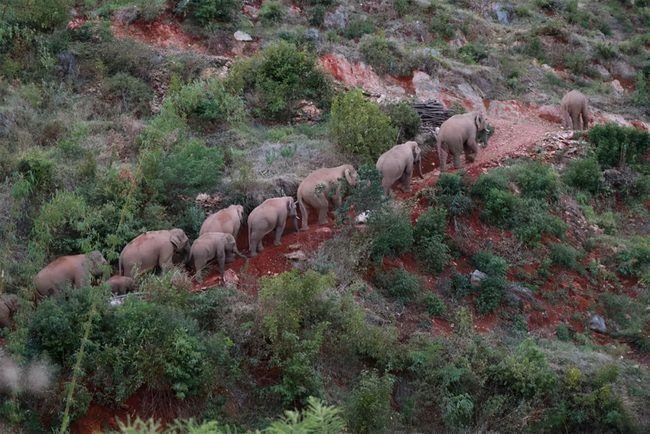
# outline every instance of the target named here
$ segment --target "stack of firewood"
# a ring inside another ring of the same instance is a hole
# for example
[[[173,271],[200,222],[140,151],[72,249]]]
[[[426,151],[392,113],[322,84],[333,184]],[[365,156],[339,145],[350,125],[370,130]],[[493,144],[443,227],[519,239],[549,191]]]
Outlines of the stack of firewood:
[[[447,119],[451,116],[451,113],[445,108],[443,104],[436,100],[428,100],[430,101],[413,103],[412,106],[420,117],[423,130],[432,130],[439,126]]]

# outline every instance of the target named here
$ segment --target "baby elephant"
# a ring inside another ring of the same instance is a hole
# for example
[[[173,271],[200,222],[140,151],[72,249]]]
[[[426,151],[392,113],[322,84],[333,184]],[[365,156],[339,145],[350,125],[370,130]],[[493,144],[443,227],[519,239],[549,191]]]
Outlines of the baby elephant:
[[[572,90],[563,97],[561,101],[560,107],[563,119],[564,127],[568,129],[578,130],[587,129],[589,122],[589,117],[588,100],[586,96],[577,90]]]
[[[298,231],[296,205],[292,197],[284,196],[286,197],[271,198],[266,200],[252,211],[248,217],[248,225],[249,247],[251,256],[256,256],[258,251],[263,251],[262,238],[275,229],[275,239],[274,244],[278,246],[285,228],[287,217],[291,215],[293,224],[295,230]]]
[[[122,295],[132,291],[135,289],[135,281],[133,278],[125,276],[117,275],[113,276],[106,282],[109,286],[113,294]]]
[[[163,271],[173,266],[174,263],[183,262],[189,250],[189,240],[185,233],[182,229],[175,228],[170,230],[151,231],[140,235],[127,244],[123,249],[119,258],[119,266],[120,274],[131,278],[136,268],[141,272],[145,272],[160,267]]]
[[[455,169],[461,168],[461,154],[465,152],[466,162],[473,162],[478,152],[477,136],[484,134],[487,127],[487,122],[483,113],[479,111],[462,114],[452,116],[443,123],[440,128],[437,139],[437,148],[441,173],[446,170],[447,155],[451,154],[453,158]],[[483,143],[483,147],[487,146],[486,138]]]
[[[0,328],[9,328],[12,324],[12,317],[17,311],[19,307],[19,297],[15,294],[3,294],[0,298]]]
[[[418,169],[419,174],[422,178],[421,157],[421,151],[419,145],[414,141],[409,141],[395,146],[384,153],[380,156],[376,164],[376,168],[382,175],[382,185],[384,189],[384,193],[387,197],[391,188],[396,181],[401,181],[403,191],[410,192],[410,183],[415,165]]]
[[[108,263],[99,251],[93,251],[86,255],[84,254],[64,256],[58,258],[43,268],[36,276],[34,280],[39,297],[46,297],[55,294],[67,285],[71,285],[77,288],[89,285],[91,276],[98,277],[103,274],[104,268]]]
[[[222,276],[224,275],[226,262],[232,262],[235,254],[243,258],[246,258],[237,249],[235,238],[230,233],[212,232],[201,234],[193,243],[190,252],[190,261],[193,262],[195,273],[197,276],[209,262],[216,259]]]

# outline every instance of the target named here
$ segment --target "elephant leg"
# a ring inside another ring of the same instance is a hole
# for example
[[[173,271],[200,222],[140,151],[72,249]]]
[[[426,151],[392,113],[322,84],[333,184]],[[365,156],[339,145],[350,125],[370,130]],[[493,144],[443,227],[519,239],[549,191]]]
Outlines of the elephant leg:
[[[274,245],[277,246],[281,245],[281,238],[285,228],[286,222],[286,220],[280,224],[277,225],[275,231],[275,238]]]
[[[571,118],[572,122],[573,130],[578,130],[580,129],[579,114],[577,116],[575,113],[571,113]]]
[[[222,279],[225,271],[225,252],[222,251],[217,253],[217,260],[219,268],[220,273],[222,277]]]
[[[259,242],[257,239],[253,238],[252,237],[249,241],[249,252],[251,257],[255,257],[257,254],[257,250]]]
[[[407,193],[411,190],[410,186],[412,175],[412,168],[410,169],[407,168],[404,173],[403,173],[401,178],[402,190]]]
[[[439,159],[440,169],[441,173],[446,171],[446,166],[448,154],[445,150],[440,147],[439,146],[438,153]]]
[[[323,207],[319,207],[318,210],[318,223],[319,225],[323,225],[327,223],[327,218],[328,208],[329,207],[325,206]]]
[[[299,198],[298,203],[299,201],[299,206],[301,213],[302,226],[301,229],[304,230],[308,229],[308,208],[306,204]]]
[[[261,238],[258,242],[257,246],[257,250],[258,252],[262,252],[264,250],[263,241]]]
[[[460,153],[457,153],[453,155],[454,166],[456,169],[460,169],[462,166],[461,158],[460,157]]]

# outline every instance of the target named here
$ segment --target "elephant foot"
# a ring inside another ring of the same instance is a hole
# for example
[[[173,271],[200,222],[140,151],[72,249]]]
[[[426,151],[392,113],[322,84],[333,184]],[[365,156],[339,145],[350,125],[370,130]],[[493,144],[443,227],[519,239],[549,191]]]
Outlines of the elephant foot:
[[[274,241],[274,246],[276,246],[276,247],[281,245],[281,242],[277,241],[275,243]]]
[[[250,257],[255,257],[257,256],[257,252],[250,252]]]

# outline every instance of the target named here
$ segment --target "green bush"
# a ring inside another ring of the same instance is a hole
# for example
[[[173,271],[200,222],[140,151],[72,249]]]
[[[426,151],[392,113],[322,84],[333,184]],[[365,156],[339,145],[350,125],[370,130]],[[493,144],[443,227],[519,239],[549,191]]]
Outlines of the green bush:
[[[371,434],[388,432],[390,423],[394,413],[391,406],[391,398],[393,386],[395,379],[387,373],[381,376],[374,372],[363,371],[361,375],[359,382],[352,391],[346,406],[346,417],[350,428],[352,432],[362,434]]]
[[[29,26],[40,31],[47,31],[63,25],[67,22],[70,9],[75,3],[71,0],[8,0],[6,6],[7,10],[3,11],[5,16],[15,23]]]
[[[632,164],[642,163],[645,154],[650,146],[650,133],[638,130],[632,127],[622,127],[613,123],[609,123],[604,125],[596,125],[590,129],[588,134],[589,140],[595,148],[596,153],[596,157],[601,166],[605,168],[621,166],[627,164]]]
[[[485,206],[480,216],[487,222],[494,225],[506,227],[510,227],[515,223],[515,219],[521,202],[519,198],[509,191],[505,191],[494,188],[487,192],[485,199]]]
[[[411,225],[408,210],[392,204],[387,204],[370,215],[368,222],[368,233],[372,239],[371,252],[371,257],[380,262],[384,256],[390,256],[395,257],[407,252],[413,244],[413,229]]]
[[[428,314],[432,316],[439,317],[443,315],[446,311],[446,307],[444,302],[437,294],[433,293],[429,293],[425,296],[424,301]]]
[[[463,393],[463,394],[450,396],[445,401],[444,405],[443,420],[446,426],[452,428],[456,428],[456,429],[470,426],[474,412],[474,403],[471,396],[467,393]]]
[[[433,34],[440,38],[449,39],[453,38],[455,34],[455,27],[452,22],[452,18],[450,14],[445,10],[441,8],[437,8],[434,14],[431,19],[430,29]]]
[[[392,126],[398,130],[397,142],[402,143],[406,141],[411,140],[418,134],[420,126],[421,120],[417,112],[406,102],[399,102],[387,106],[386,111],[390,119]]]
[[[650,352],[650,339],[646,333],[647,329],[650,325],[650,314],[648,311],[647,306],[650,301],[650,292],[646,289],[634,299],[624,294],[615,294],[607,292],[601,294],[598,300],[604,311],[607,318],[615,324],[608,326],[614,336],[619,337],[628,341],[641,352],[646,353]]]
[[[520,187],[522,195],[532,198],[541,199],[541,198],[554,200],[558,197],[560,184],[558,175],[555,171],[552,166],[535,161],[512,166],[509,168],[511,179]]]
[[[368,17],[359,15],[353,15],[349,20],[342,34],[348,39],[357,39],[362,37],[367,34],[371,34],[375,32],[375,25],[372,20]]]
[[[565,67],[572,72],[577,75],[584,75],[588,73],[591,69],[589,59],[583,54],[579,52],[572,52],[574,53],[565,54],[563,62]]]
[[[484,314],[490,313],[497,309],[501,304],[504,298],[505,290],[507,286],[507,281],[501,276],[490,276],[481,282],[479,293],[475,301],[476,307],[479,313]]]
[[[445,209],[441,207],[433,207],[428,209],[417,218],[414,230],[414,239],[416,243],[419,243],[425,239],[433,236],[444,237],[447,224],[447,213]]]
[[[29,151],[20,158],[17,165],[17,171],[27,183],[31,192],[49,192],[55,187],[54,168],[54,162],[47,153],[37,149],[34,149]]]
[[[618,272],[625,276],[637,276],[647,283],[650,279],[650,242],[647,237],[634,237],[626,243],[627,245],[616,256],[616,260],[618,264]]]
[[[127,113],[132,112],[138,115],[143,116],[150,113],[150,108],[149,104],[153,96],[153,93],[148,85],[144,81],[125,73],[117,73],[105,81],[104,86],[104,94],[107,99],[117,104],[121,113]]]
[[[508,270],[508,263],[505,259],[494,254],[488,251],[480,251],[473,256],[472,259],[473,264],[481,271],[493,277],[505,277]]]
[[[374,164],[362,164],[357,171],[358,177],[356,186],[349,189],[347,196],[340,208],[335,211],[339,220],[344,221],[350,218],[350,210],[355,210],[356,212],[373,211],[380,208],[386,204],[388,198],[384,196],[382,184],[381,186],[382,177],[381,173],[377,170]]]
[[[323,25],[326,12],[326,7],[321,5],[316,5],[310,9],[308,21],[311,26],[319,27]]]
[[[272,0],[268,0],[263,2],[259,10],[259,15],[263,23],[268,24],[281,22],[280,21],[284,18],[285,14],[284,6],[280,1]]]
[[[458,49],[458,53],[460,57],[464,62],[469,63],[478,63],[488,57],[488,50],[487,46],[481,43],[467,43]]]
[[[242,4],[241,0],[189,0],[193,7],[193,15],[200,24],[206,25],[214,21],[229,22],[234,21],[242,7]]]
[[[435,235],[421,239],[417,246],[417,251],[427,271],[433,273],[438,273],[442,272],[451,259],[450,249],[444,241],[443,237]]]
[[[210,78],[206,80],[198,80],[184,86],[174,92],[170,92],[166,100],[164,110],[175,111],[182,117],[195,124],[203,122],[220,125],[226,124],[237,125],[243,120],[244,106],[243,102],[240,98],[229,93],[222,82],[216,78]]]
[[[495,189],[504,192],[508,192],[508,183],[509,181],[507,175],[504,170],[494,169],[486,173],[480,175],[472,186],[471,193],[474,196],[487,201],[488,194],[490,190]]]
[[[565,324],[559,324],[556,328],[555,332],[558,339],[562,341],[570,341],[572,337],[571,338],[572,333],[569,327]]]
[[[616,55],[616,49],[612,44],[604,42],[598,42],[595,46],[596,53],[600,59],[608,60],[613,59]]]
[[[573,270],[578,270],[579,266],[580,253],[574,248],[566,244],[556,243],[549,246],[550,250],[549,256],[552,262],[556,264]]]
[[[594,158],[585,158],[580,160],[576,160],[570,163],[563,175],[564,181],[567,185],[595,194],[599,193],[603,190],[604,184],[604,180],[598,161]]]
[[[377,104],[364,98],[361,90],[357,89],[349,92],[340,94],[335,98],[332,107],[329,125],[330,136],[340,150],[346,153],[360,156],[365,161],[374,163],[379,156],[396,143],[397,130],[390,125],[390,118],[382,113]]]
[[[411,300],[421,292],[421,283],[418,277],[401,268],[399,268],[388,272],[379,272],[375,277],[375,282],[378,287],[389,294],[389,295],[402,301],[407,301]]]
[[[332,92],[330,83],[325,74],[317,67],[315,55],[302,49],[298,49],[295,45],[281,40],[270,44],[250,59],[237,62],[231,68],[226,84],[229,89],[246,96],[256,116],[279,121],[285,121],[295,114],[298,102],[302,100],[308,100],[312,101],[321,108],[328,108]]]
[[[379,74],[388,74],[398,76],[407,76],[412,74],[412,67],[398,46],[397,43],[383,36],[367,35],[360,40],[359,49],[363,55],[366,62]]]
[[[440,205],[448,209],[449,214],[454,217],[465,214],[471,211],[472,207],[472,203],[471,198],[466,195],[468,187],[465,179],[458,174],[454,173],[442,173],[435,186],[435,202]]]

